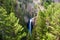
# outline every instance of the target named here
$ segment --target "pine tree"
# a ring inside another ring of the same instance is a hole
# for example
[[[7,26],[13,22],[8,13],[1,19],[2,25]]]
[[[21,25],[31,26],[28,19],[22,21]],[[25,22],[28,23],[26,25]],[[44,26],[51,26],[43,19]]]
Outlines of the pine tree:
[[[59,9],[60,5],[59,3],[52,3],[52,4],[48,6],[46,10],[42,11],[39,11],[36,23],[36,24],[35,28],[36,26],[35,30],[36,36],[34,36],[35,38],[33,39],[38,40],[60,40],[60,29],[59,31],[60,27],[60,7]]]
[[[22,30],[25,28],[21,28],[23,27],[19,24],[19,19],[17,19],[17,16],[16,18],[13,12],[11,12],[8,16],[6,10],[1,7],[0,8],[0,30],[1,32],[0,33],[2,37],[0,37],[4,40],[21,40],[22,37],[26,36],[26,33]]]
[[[0,38],[3,39],[4,39],[3,36],[4,38],[3,28],[5,21],[4,21],[7,16],[6,14],[8,13],[4,10],[6,9],[3,9],[0,5],[0,36],[1,34]]]
[[[12,11],[13,12],[15,12],[14,8],[15,10],[16,0],[0,0],[0,6],[1,6],[6,9],[6,10],[8,14]]]

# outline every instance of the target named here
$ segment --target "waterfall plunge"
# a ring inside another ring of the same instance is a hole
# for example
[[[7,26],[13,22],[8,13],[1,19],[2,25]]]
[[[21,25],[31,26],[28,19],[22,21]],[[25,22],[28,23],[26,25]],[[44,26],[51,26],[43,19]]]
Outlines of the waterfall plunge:
[[[30,21],[29,24],[29,32],[31,36],[32,29],[32,25],[31,27],[32,21],[32,19],[28,20]]]

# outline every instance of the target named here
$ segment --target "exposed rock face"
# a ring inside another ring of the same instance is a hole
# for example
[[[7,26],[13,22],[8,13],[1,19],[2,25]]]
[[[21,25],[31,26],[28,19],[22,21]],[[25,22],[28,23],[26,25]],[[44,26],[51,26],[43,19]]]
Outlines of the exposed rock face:
[[[25,22],[27,23],[29,19],[28,18],[27,16],[24,16]]]
[[[20,20],[24,20],[21,23],[23,22],[24,23],[24,21],[26,22],[28,22],[29,18],[34,18],[35,16],[37,16],[37,12],[38,12],[38,10],[40,10],[40,9],[43,10],[44,8],[42,6],[40,6],[40,4],[41,3],[40,0],[32,0],[32,2],[29,2],[28,0],[27,1],[26,0],[17,0],[16,2],[17,2],[17,5],[16,5],[17,7],[16,7],[16,14],[18,18],[20,18]],[[35,8],[35,5],[39,5],[38,7]],[[20,12],[22,10],[22,12]],[[38,8],[38,7],[40,7]],[[22,9],[20,10],[20,9]]]
[[[29,12],[33,12],[32,8],[33,9],[34,8],[34,4],[32,3],[28,3],[27,6],[27,11]]]
[[[52,0],[56,3],[60,2],[60,0]]]
[[[33,3],[36,4],[41,4],[41,1],[39,0],[33,0]]]

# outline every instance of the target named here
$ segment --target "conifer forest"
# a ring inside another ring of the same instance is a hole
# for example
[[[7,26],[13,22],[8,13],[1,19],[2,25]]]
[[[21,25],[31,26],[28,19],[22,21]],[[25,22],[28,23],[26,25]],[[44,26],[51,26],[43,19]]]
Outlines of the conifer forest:
[[[60,0],[0,0],[0,40],[60,40]]]

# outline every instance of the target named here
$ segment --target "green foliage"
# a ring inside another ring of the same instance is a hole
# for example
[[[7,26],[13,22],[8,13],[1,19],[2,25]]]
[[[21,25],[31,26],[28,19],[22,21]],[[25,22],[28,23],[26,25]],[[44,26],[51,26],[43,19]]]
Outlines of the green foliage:
[[[46,9],[44,11],[41,11],[41,10],[39,12],[37,17],[37,19],[36,19],[37,21],[36,21],[36,24],[33,30],[32,36],[29,35],[29,33],[27,32],[25,33],[25,32],[27,29],[24,30],[25,27],[27,26],[25,25],[26,23],[24,22],[24,16],[32,17],[30,16],[29,12],[27,12],[26,8],[27,8],[27,4],[29,2],[29,3],[32,2],[32,0],[24,0],[24,1],[23,0],[19,0],[19,3],[17,2],[17,0],[0,0],[0,38],[1,40],[21,40],[21,38],[22,38],[26,36],[26,33],[27,33],[28,35],[27,35],[27,39],[26,40],[60,40],[59,38],[60,38],[60,3],[56,3],[56,4],[55,3],[53,5],[52,0],[42,0],[43,4],[44,7],[46,7]],[[20,24],[22,24],[21,26]],[[50,4],[52,4],[50,5]],[[17,15],[15,16],[15,15]],[[18,16],[16,17],[16,16]],[[18,18],[20,18],[18,19]],[[19,23],[21,23],[19,24]],[[23,2],[22,2],[23,1]],[[21,3],[21,4],[20,3]],[[17,18],[18,17],[18,18]],[[22,27],[23,26],[23,27]],[[25,39],[24,40],[25,40]]]
[[[46,17],[45,19],[45,13],[44,15],[45,12],[40,11],[38,14],[38,16],[36,24],[36,40],[45,40],[46,39],[45,35],[46,36],[47,29],[45,21]]]
[[[14,9],[14,8],[16,4],[16,0],[0,0],[0,2],[1,6],[5,8],[7,12],[8,13],[16,11]]]
[[[19,19],[17,19],[17,16],[16,18],[13,12],[11,12],[8,16],[6,10],[1,7],[0,8],[0,32],[1,30],[0,34],[2,39],[5,40],[21,40],[22,37],[26,36],[26,34],[27,33],[23,32],[24,27],[23,29],[22,27],[19,23]],[[2,10],[3,10],[3,11],[2,12]]]
[[[54,1],[50,0],[42,0],[42,4],[46,9],[48,6],[49,5]]]
[[[36,24],[35,28],[36,26],[35,31],[36,29],[36,34],[35,39],[38,40],[57,40],[58,39],[59,40],[60,36],[60,4],[58,3],[51,3],[53,4],[49,5],[45,11],[39,11],[37,18]]]

